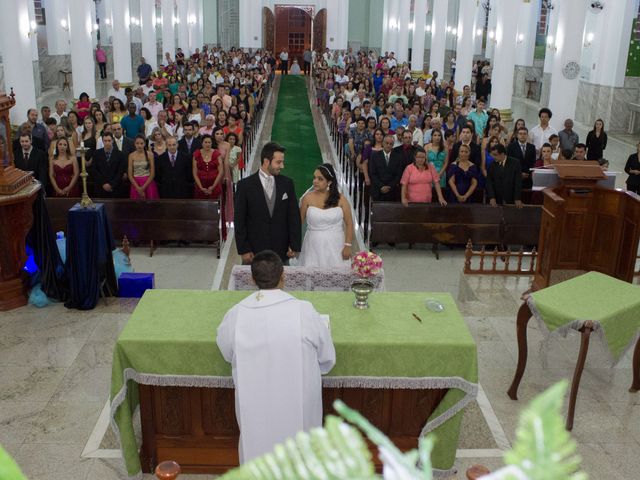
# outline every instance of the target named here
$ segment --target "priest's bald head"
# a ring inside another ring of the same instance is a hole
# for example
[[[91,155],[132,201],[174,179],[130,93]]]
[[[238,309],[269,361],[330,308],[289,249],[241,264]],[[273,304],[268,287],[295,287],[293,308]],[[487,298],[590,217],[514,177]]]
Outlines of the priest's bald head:
[[[260,290],[269,290],[282,288],[284,284],[284,272],[283,263],[279,255],[270,250],[264,250],[255,255],[251,263],[251,268],[252,278]]]

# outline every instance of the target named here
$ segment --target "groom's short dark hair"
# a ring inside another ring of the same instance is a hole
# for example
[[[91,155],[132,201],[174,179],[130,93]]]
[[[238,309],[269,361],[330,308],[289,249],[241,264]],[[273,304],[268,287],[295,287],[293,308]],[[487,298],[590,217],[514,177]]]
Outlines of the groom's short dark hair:
[[[255,255],[251,264],[251,269],[252,277],[259,289],[273,289],[277,288],[279,282],[283,272],[283,263],[280,257],[274,252],[270,250],[264,250]]]
[[[268,142],[263,146],[261,153],[261,163],[264,163],[265,160],[269,160],[270,163],[273,160],[275,152],[280,152],[284,153],[286,151],[285,147],[275,142]]]

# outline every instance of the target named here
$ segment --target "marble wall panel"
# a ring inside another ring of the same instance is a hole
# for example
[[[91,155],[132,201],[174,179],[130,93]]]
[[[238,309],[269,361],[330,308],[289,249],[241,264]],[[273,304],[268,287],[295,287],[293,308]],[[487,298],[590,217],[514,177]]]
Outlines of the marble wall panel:
[[[6,88],[4,84],[4,68],[1,64],[0,67],[0,91],[8,93]]]
[[[551,81],[551,73],[543,73],[541,85],[540,102],[539,100],[541,106],[545,106],[549,104],[550,93]]]
[[[615,132],[625,132],[627,128],[630,117],[629,103],[640,103],[640,79],[630,77],[626,79],[623,87],[613,87],[591,84],[587,82],[580,81],[578,100],[576,107],[576,120],[587,125],[592,125],[598,117],[604,120],[607,131]]]
[[[48,55],[47,51],[44,49],[39,52],[39,59],[42,88],[53,87],[61,87],[63,80],[59,70],[66,70],[71,71],[71,55]]]

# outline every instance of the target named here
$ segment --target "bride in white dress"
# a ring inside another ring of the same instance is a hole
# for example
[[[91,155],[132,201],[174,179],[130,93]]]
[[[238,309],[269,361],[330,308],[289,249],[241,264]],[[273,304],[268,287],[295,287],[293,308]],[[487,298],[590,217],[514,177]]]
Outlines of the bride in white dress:
[[[353,221],[349,204],[347,200],[338,190],[335,172],[331,164],[324,163],[314,171],[313,182],[313,189],[307,192],[302,198],[300,207],[302,224],[307,223],[307,228],[298,262],[300,266],[329,268],[349,265],[352,252],[353,226]]]

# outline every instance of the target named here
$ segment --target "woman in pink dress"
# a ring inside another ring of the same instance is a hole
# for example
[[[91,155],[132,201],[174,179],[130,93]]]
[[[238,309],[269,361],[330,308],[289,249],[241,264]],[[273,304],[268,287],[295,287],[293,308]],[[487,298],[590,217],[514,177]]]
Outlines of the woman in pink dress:
[[[49,162],[49,175],[54,197],[80,197],[79,182],[78,184],[79,170],[78,163],[75,158],[75,155],[70,153],[69,142],[66,138],[59,138],[55,143],[53,154]]]
[[[432,187],[435,188],[438,200],[441,205],[445,206],[447,203],[444,198],[440,184],[440,178],[436,169],[431,163],[427,163],[427,156],[424,149],[420,148],[415,152],[414,162],[406,167],[401,180],[401,196],[402,204],[406,207],[410,203],[431,203],[432,199]]]
[[[224,210],[224,217],[225,222],[232,222],[234,217],[233,198],[233,183],[232,168],[229,162],[229,153],[231,148],[230,144],[225,140],[226,136],[223,127],[217,127],[214,131],[214,139],[217,149],[220,153],[220,159],[221,167],[223,170],[223,176]]]
[[[128,163],[128,175],[131,180],[130,195],[130,199],[158,199],[159,197],[157,186],[154,180],[155,174],[155,164],[153,154],[147,150],[145,136],[137,135],[134,142],[135,150],[129,154]]]
[[[193,174],[195,182],[194,193],[194,198],[198,199],[213,200],[219,199],[222,191],[223,169],[220,161],[221,154],[217,149],[213,149],[213,142],[212,137],[205,134],[202,138],[202,148],[194,152],[193,157]]]

